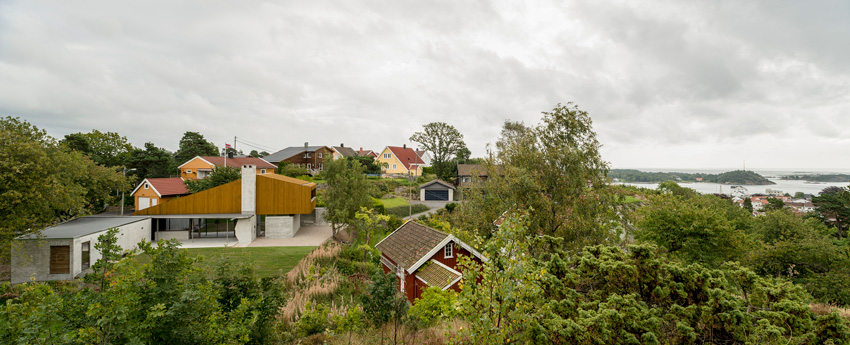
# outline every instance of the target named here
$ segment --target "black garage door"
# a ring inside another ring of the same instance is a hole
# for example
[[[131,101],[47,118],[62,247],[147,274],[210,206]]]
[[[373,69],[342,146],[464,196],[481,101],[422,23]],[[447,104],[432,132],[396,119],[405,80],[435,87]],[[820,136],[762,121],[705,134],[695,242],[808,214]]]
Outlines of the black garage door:
[[[447,190],[425,190],[425,200],[428,201],[434,200],[447,201],[449,197],[449,191]]]

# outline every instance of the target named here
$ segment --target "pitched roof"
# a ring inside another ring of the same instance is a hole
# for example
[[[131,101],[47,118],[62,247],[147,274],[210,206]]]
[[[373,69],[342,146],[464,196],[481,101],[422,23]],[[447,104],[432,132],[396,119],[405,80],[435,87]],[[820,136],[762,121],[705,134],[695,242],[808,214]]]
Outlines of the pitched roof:
[[[439,184],[449,188],[453,190],[457,190],[456,189],[452,184],[446,182],[439,179],[437,179],[425,183],[420,185],[419,188],[421,189],[429,186],[433,184]]]
[[[371,150],[361,150],[363,149],[359,150],[358,149],[357,153],[359,156],[363,156],[372,155],[376,157],[377,155],[378,154]]]
[[[288,147],[264,157],[263,157],[266,161],[271,162],[280,162],[299,154],[305,152],[314,152],[322,148],[324,148],[327,146],[295,146],[293,147]]]
[[[457,167],[458,172],[458,176],[488,176],[487,166],[479,164],[458,164]],[[497,165],[493,167],[500,175],[504,175],[503,167]]]
[[[265,160],[261,158],[249,157],[238,157],[230,158],[214,156],[199,156],[204,160],[218,167],[223,166],[236,167],[240,167],[246,164],[252,164],[259,168],[268,168],[272,169],[276,168],[276,166]]]
[[[411,148],[398,147],[390,146],[386,146],[398,160],[404,165],[407,170],[411,170],[411,165],[415,165],[420,166],[424,165],[425,163],[415,151]]]
[[[420,224],[414,221],[408,221],[376,245],[376,248],[382,251],[383,255],[387,257],[405,269],[409,269],[424,256],[450,236],[450,235]]]
[[[182,178],[177,177],[175,178],[149,178],[142,181],[136,187],[129,195],[133,195],[147,182],[156,194],[161,197],[166,196],[190,194]]]
[[[333,146],[332,148],[335,150],[344,157],[354,156],[358,155],[356,151],[349,147],[339,146]]]
[[[417,274],[418,278],[427,284],[433,286],[438,287],[444,290],[448,288],[462,277],[461,273],[448,267],[436,260],[430,260]]]

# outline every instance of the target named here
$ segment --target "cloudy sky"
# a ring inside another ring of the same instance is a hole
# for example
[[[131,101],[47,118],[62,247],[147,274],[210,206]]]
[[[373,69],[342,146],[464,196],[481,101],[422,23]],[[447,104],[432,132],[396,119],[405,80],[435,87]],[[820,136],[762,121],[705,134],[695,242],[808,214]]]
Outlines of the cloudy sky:
[[[474,156],[484,156],[486,143],[494,143],[506,118],[532,124],[558,103],[573,102],[590,114],[603,149],[603,157],[616,168],[738,168],[746,161],[748,169],[850,169],[850,1],[828,1],[273,1],[0,1],[0,115],[18,116],[56,136],[95,129],[118,132],[139,147],[148,141],[174,151],[184,131],[198,131],[221,146],[239,136],[268,151],[296,145],[339,145],[380,149],[387,145],[412,144],[407,139],[427,122],[442,121],[459,128]],[[244,151],[254,148],[236,143]]]

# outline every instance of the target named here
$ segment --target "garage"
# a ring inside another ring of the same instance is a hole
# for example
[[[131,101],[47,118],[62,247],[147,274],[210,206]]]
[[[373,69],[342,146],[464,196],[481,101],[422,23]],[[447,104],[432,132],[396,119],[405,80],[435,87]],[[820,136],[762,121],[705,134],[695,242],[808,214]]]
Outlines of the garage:
[[[449,201],[453,200],[455,188],[454,186],[444,181],[438,179],[423,184],[419,186],[420,192],[420,201]]]

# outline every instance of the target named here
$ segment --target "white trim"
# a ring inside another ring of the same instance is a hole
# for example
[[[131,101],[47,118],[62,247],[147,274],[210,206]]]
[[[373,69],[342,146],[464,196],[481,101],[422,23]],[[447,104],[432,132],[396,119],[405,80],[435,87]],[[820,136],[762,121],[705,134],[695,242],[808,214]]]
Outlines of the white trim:
[[[408,273],[413,273],[426,262],[449,242],[453,241],[477,257],[484,262],[487,262],[487,259],[476,250],[461,241],[453,235],[449,234],[445,239],[427,253],[418,261],[412,265],[407,269]]]
[[[215,166],[215,165],[208,161],[204,159],[200,156],[197,156],[184,163],[179,166],[178,165],[178,169],[182,168],[185,165],[191,162],[197,158],[198,159],[200,159],[208,164],[213,167]]]
[[[457,274],[462,276],[462,273],[440,262],[432,259],[432,261],[433,261],[439,265],[453,273]]]
[[[444,287],[440,287],[444,291],[454,285],[463,278],[463,274],[460,272],[455,270],[436,260],[430,260],[453,273],[457,274],[459,278],[457,278]],[[434,284],[428,282],[422,278],[417,274],[415,277],[424,283],[429,286],[434,286]]]
[[[455,252],[453,244],[453,242],[450,242],[446,244],[443,249],[444,255],[444,259],[450,258],[454,258],[455,257],[454,252]],[[450,256],[445,254],[448,248],[451,248],[451,254]]]
[[[157,194],[157,196],[161,198],[162,196],[156,189],[148,180],[149,179],[144,179],[130,194],[132,195],[131,196],[135,194],[138,189],[142,187],[145,184],[143,183],[148,183],[148,184],[153,191]]]

